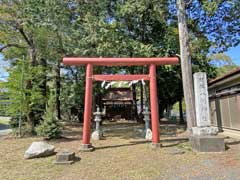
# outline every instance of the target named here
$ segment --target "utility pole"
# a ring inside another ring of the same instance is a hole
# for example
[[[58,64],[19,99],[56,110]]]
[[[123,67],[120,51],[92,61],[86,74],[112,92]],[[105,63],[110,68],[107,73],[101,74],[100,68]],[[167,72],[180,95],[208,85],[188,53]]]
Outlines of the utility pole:
[[[191,132],[191,128],[195,126],[196,122],[195,103],[195,101],[193,87],[192,67],[191,60],[189,43],[189,39],[187,25],[186,9],[186,4],[184,0],[177,0],[178,18],[179,39],[180,43],[181,66],[182,76],[183,87],[184,93],[184,97],[186,105],[186,113],[187,127]]]

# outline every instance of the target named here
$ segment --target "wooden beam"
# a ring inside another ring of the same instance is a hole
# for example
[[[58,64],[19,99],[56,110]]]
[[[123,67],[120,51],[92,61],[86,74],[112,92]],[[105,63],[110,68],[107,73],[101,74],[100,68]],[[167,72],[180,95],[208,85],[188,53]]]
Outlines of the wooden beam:
[[[165,57],[159,58],[161,57],[143,58],[99,58],[94,58],[76,57],[67,57],[63,58],[63,63],[66,65],[74,65],[78,66],[81,65],[85,65],[90,64],[98,66],[138,66],[154,64],[157,65],[168,65],[179,64],[179,59],[176,57]]]
[[[126,81],[139,80],[143,79],[144,80],[149,80],[150,78],[148,74],[146,75],[147,74],[142,74],[138,75],[140,74],[131,75],[127,74],[129,75],[122,75],[116,74],[118,75],[93,75],[93,80],[96,81]]]

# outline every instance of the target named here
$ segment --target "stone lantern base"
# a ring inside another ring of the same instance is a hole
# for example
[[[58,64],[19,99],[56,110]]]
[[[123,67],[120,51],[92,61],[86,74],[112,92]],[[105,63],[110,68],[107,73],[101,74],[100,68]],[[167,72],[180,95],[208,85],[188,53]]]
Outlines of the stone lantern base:
[[[102,131],[96,130],[91,134],[91,139],[96,141],[99,140],[103,139],[103,135]]]

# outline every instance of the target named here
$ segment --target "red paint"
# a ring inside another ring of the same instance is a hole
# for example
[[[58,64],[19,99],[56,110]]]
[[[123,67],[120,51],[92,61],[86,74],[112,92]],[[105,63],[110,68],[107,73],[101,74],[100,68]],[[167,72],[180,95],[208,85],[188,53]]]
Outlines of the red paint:
[[[63,58],[63,63],[66,65],[83,65],[90,64],[100,66],[138,66],[154,64],[157,65],[168,65],[179,64],[179,60],[178,57],[164,57],[160,58],[156,57],[150,58],[94,58],[76,57],[65,57],[67,58]]]
[[[139,80],[143,79],[144,80],[148,80],[150,79],[149,75],[141,75],[137,74],[139,75],[93,75],[93,80],[98,81],[126,81]]]
[[[64,58],[62,62],[66,65],[86,65],[86,76],[85,97],[84,118],[83,133],[82,144],[90,144],[90,131],[92,108],[92,80],[99,81],[129,81],[142,79],[146,80],[150,80],[150,98],[151,118],[152,130],[153,134],[152,143],[155,144],[159,143],[159,126],[158,103],[157,91],[156,72],[156,65],[169,65],[178,64],[179,62],[178,57],[174,57],[166,58],[168,57],[160,58],[85,58],[79,57],[81,58]],[[93,65],[100,66],[130,66],[149,65],[149,75],[144,74],[130,75],[93,75]]]
[[[91,64],[87,64],[86,71],[86,78],[85,93],[85,97],[84,114],[84,118],[83,131],[82,144],[90,144],[90,129],[91,123],[92,105],[92,84],[93,66]]]
[[[150,98],[151,116],[152,134],[153,134],[152,141],[153,144],[155,144],[159,143],[159,122],[158,105],[157,89],[156,74],[156,65],[152,64],[149,66],[150,84]]]

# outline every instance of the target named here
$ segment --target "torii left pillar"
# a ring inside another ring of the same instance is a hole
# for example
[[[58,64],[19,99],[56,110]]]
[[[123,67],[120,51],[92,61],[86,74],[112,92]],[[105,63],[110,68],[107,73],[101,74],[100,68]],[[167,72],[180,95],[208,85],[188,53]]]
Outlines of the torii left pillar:
[[[80,150],[83,151],[93,151],[94,149],[92,145],[90,143],[91,122],[92,106],[92,85],[93,69],[93,65],[91,64],[87,64],[86,69],[86,77],[85,94],[85,98],[84,113],[84,117],[83,132],[82,143],[80,147]]]

